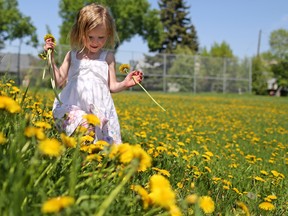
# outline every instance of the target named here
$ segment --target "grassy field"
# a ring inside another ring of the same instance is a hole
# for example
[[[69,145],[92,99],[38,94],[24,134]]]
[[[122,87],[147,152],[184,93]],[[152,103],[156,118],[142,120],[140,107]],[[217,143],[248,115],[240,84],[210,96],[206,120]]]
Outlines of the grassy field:
[[[53,91],[45,90],[37,91],[28,90],[27,95],[24,90],[20,90],[11,82],[1,81],[0,86],[0,164],[1,168],[0,183],[0,215],[136,215],[242,215],[288,215],[287,179],[288,167],[288,98],[282,97],[254,96],[250,95],[178,94],[151,93],[156,100],[165,108],[165,112],[155,105],[144,92],[132,92],[128,91],[113,95],[120,121],[123,144],[117,147],[108,146],[103,142],[92,143],[91,137],[80,130],[72,139],[58,132],[54,129],[51,107],[54,98]]]

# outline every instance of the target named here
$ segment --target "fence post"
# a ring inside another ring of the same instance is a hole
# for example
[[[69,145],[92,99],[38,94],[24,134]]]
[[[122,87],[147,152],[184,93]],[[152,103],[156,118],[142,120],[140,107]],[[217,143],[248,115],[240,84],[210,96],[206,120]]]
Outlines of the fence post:
[[[163,57],[163,92],[167,93],[166,92],[166,85],[167,79],[166,81],[167,69],[167,62],[166,55],[164,52]]]
[[[226,91],[226,62],[227,60],[224,56],[223,61],[223,88],[222,86],[223,95]]]
[[[196,79],[199,69],[200,71],[200,66],[199,57],[200,56],[196,55],[194,57],[194,66],[193,81],[193,90],[194,94],[196,94],[197,88],[197,83]]]
[[[252,91],[252,58],[250,58],[249,61],[249,92],[251,95]]]

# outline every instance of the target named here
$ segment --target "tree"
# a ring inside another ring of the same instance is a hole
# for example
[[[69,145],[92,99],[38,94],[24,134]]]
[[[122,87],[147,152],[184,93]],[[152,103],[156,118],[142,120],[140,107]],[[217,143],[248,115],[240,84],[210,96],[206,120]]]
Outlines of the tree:
[[[163,28],[164,33],[160,42],[159,47],[157,50],[161,53],[174,53],[177,47],[189,47],[195,54],[198,50],[198,39],[196,31],[194,27],[191,23],[191,19],[187,17],[188,15],[188,11],[189,7],[186,6],[184,0],[161,0],[158,2],[160,10],[160,19],[163,24],[164,30]]]
[[[233,52],[229,45],[229,44],[224,41],[220,44],[219,44],[215,42],[211,48],[210,53],[210,55],[213,57],[218,57],[233,58]]]
[[[284,29],[280,29],[273,31],[270,35],[269,41],[270,47],[271,55],[269,56],[271,60],[270,59],[271,71],[272,71],[274,76],[277,80],[279,87],[279,89],[283,91],[285,90],[287,95],[288,81],[288,68],[287,70],[288,64],[288,31]]]
[[[281,59],[285,59],[288,54],[288,31],[284,29],[280,29],[273,31],[270,35],[269,42],[271,51],[273,55],[277,58]]]
[[[35,48],[38,44],[38,41],[36,33],[36,29],[32,23],[30,17],[26,16],[25,16],[21,13],[20,12],[18,8],[18,4],[17,0],[0,0],[0,42],[1,48],[3,46],[5,41],[8,40],[12,41],[16,39],[20,39],[20,45],[22,42],[24,37],[28,36],[31,39],[26,41],[27,44],[32,44]]]
[[[146,0],[140,0],[136,1],[132,0],[100,0],[97,2],[109,7],[115,20],[118,34],[120,40],[120,44],[125,41],[129,41],[131,38],[137,34],[143,37],[146,41],[147,39],[149,47],[155,47],[155,41],[159,41],[160,36],[159,31],[159,26],[161,26],[157,10],[151,10],[149,2]],[[60,40],[59,40],[61,44],[69,44],[68,37],[71,28],[75,19],[76,14],[82,6],[96,1],[92,0],[75,0],[72,5],[70,0],[60,0],[60,15],[63,20],[63,22],[60,28]]]

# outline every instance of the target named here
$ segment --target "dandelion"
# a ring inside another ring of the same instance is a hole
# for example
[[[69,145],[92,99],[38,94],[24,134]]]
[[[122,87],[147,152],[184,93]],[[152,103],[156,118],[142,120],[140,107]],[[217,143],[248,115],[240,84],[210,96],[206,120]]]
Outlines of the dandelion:
[[[167,111],[154,99],[142,85],[134,79],[134,76],[133,79],[144,91],[152,100],[155,104],[159,106],[163,111]],[[119,69],[120,73],[127,74],[129,73],[130,69],[130,65],[128,64],[123,64],[121,65],[120,65]]]
[[[261,170],[260,173],[266,176],[270,174],[266,171],[264,170],[263,170]]]
[[[39,151],[43,154],[46,155],[50,156],[57,157],[61,155],[63,151],[63,145],[62,147],[58,140],[54,139],[46,139],[42,141],[41,141],[38,146]]]
[[[139,162],[138,171],[144,171],[149,167],[151,166],[151,157],[142,149],[140,145],[132,145],[126,144],[122,144],[118,146],[118,151],[120,155],[120,162],[124,163],[125,164],[129,163],[134,159],[139,159]]]
[[[60,137],[62,142],[63,142],[66,147],[71,148],[75,148],[76,146],[76,141],[74,137],[71,137],[67,136],[63,133],[61,133]]]
[[[189,204],[196,204],[198,200],[198,195],[196,194],[190,194],[192,195],[188,195],[185,199],[185,201]]]
[[[200,197],[198,202],[200,207],[203,211],[205,214],[209,214],[214,212],[215,208],[215,206],[214,202],[211,197],[207,196],[202,196]]]
[[[275,195],[269,195],[266,197],[272,200],[276,200],[277,198],[277,196]]]
[[[153,203],[153,204],[158,205],[164,208],[168,209],[175,204],[176,200],[175,198],[176,196],[174,192],[171,187],[170,183],[164,176],[155,174],[157,175],[153,175],[150,179],[149,184],[151,192],[149,195]]]
[[[94,126],[99,125],[100,125],[100,121],[98,117],[96,115],[92,114],[86,114],[88,115],[84,115],[83,118],[87,120],[88,123]]]
[[[185,186],[184,185],[182,182],[178,182],[177,185],[178,188],[181,189]]]
[[[246,216],[250,216],[250,213],[248,208],[245,204],[245,203],[239,201],[237,202],[236,203],[237,207],[238,207],[244,212]]]
[[[263,182],[267,182],[262,178],[257,176],[253,178],[255,179],[255,180]]]
[[[166,169],[161,169],[154,167],[151,169],[158,171],[158,173],[159,173],[165,176],[170,177],[170,175],[169,171],[165,170]]]
[[[74,198],[73,198],[69,196],[63,196],[59,197],[53,198],[47,201],[43,204],[41,209],[42,213],[57,213],[64,208],[69,207],[67,206],[73,205],[75,201]]]
[[[131,189],[140,195],[143,203],[143,208],[146,209],[147,209],[152,202],[148,194],[148,193],[142,186],[138,185],[133,185],[132,184]]]
[[[275,207],[272,203],[268,202],[264,202],[260,203],[258,207],[263,210],[267,211],[271,211],[275,209]]]
[[[3,133],[1,131],[0,133],[0,145],[3,144],[4,144],[8,141],[7,140]]]
[[[41,140],[45,139],[46,136],[45,135],[42,128],[32,127],[34,126],[30,126],[26,127],[24,131],[24,135],[27,137],[35,137],[39,140]]]
[[[101,162],[102,160],[102,156],[98,154],[91,154],[86,156],[86,161],[96,161]]]
[[[20,106],[16,101],[9,97],[5,96],[0,96],[0,109],[4,109],[9,112],[12,113],[19,113],[21,111],[21,107]]]
[[[37,122],[36,121],[35,126],[46,129],[51,129],[52,127],[49,123],[45,122],[39,122],[41,121]]]

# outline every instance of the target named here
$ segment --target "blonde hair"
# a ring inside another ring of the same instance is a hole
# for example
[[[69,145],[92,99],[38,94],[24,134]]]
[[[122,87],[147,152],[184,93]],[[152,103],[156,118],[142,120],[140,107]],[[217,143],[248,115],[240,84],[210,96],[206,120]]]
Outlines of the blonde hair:
[[[96,3],[92,3],[83,7],[78,13],[70,33],[70,44],[72,49],[83,50],[84,48],[84,43],[83,39],[87,37],[88,32],[92,30],[99,25],[103,23],[106,28],[107,34],[108,34],[108,38],[105,45],[106,48],[114,48],[115,42],[117,35],[114,21],[112,16],[109,10],[105,7]]]

